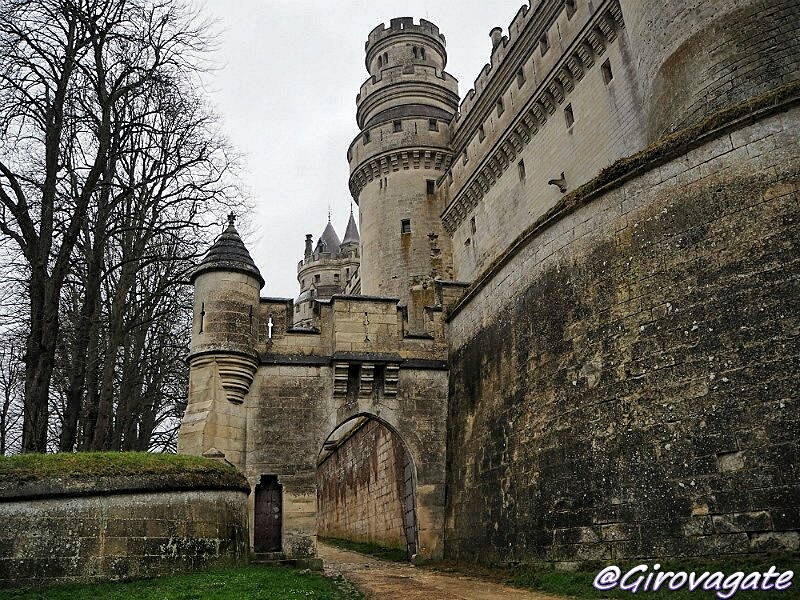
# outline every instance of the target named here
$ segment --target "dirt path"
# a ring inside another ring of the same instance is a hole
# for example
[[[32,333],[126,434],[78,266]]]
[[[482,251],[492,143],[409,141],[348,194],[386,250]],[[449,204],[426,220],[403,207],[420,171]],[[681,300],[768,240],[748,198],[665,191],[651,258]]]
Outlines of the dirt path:
[[[325,574],[331,576],[341,575],[355,584],[366,596],[368,600],[490,600],[500,599],[521,600],[564,600],[558,597],[536,592],[522,590],[485,580],[459,575],[441,573],[404,563],[398,563],[381,560],[365,555],[320,544],[318,546],[319,555],[323,558]]]

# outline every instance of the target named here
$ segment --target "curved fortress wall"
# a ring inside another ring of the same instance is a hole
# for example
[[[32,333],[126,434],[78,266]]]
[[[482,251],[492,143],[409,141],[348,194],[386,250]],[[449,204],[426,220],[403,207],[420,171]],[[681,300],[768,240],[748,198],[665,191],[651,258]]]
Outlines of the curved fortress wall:
[[[470,561],[577,561],[679,556],[705,556],[797,549],[800,544],[799,427],[795,385],[800,307],[797,281],[798,207],[800,200],[800,110],[796,107],[720,137],[603,194],[532,237],[451,320],[451,350],[446,557]]]
[[[631,91],[636,110],[619,138],[593,141],[609,164],[655,140],[646,155],[616,164],[599,178],[604,187],[546,199],[541,175],[510,192],[502,178],[517,177],[514,154],[491,155],[518,123],[512,115],[491,149],[467,157],[495,172],[473,187],[457,148],[444,223],[453,233],[455,271],[473,278],[473,286],[450,314],[450,384],[445,555],[452,559],[482,562],[510,561],[567,563],[653,557],[712,556],[799,550],[800,538],[799,435],[796,387],[798,319],[797,228],[800,179],[800,114],[797,85],[767,99],[760,95],[796,78],[797,3],[717,3],[696,22],[679,2],[622,3],[616,41],[606,47],[616,85]],[[491,106],[499,94],[484,70],[453,124],[455,144],[473,133],[459,134],[481,102]],[[527,143],[533,158],[547,164],[572,137],[543,137],[557,112],[553,111]],[[492,232],[488,224],[503,199],[531,212],[518,230]],[[470,259],[459,236],[480,235],[483,214],[487,237],[503,236],[486,255]],[[605,94],[603,79],[585,76],[558,104],[580,106],[582,94]],[[511,29],[511,42],[494,50],[512,58],[514,38],[540,14],[521,11]],[[699,128],[666,140],[660,135],[695,123]],[[672,91],[667,88],[689,73],[706,73]],[[578,184],[591,181],[598,170],[579,172]],[[494,77],[501,78],[504,62],[493,58]],[[471,204],[450,213],[469,192]],[[593,69],[607,59],[595,52]],[[744,100],[751,105],[722,113]],[[748,14],[738,31],[730,25]],[[705,51],[694,44],[706,38]],[[765,41],[774,32],[770,51]]]

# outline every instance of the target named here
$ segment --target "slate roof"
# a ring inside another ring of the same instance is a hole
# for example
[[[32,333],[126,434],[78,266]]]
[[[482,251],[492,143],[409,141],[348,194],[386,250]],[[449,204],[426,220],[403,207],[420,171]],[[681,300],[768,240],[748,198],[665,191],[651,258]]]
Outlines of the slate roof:
[[[360,243],[360,238],[357,226],[356,225],[352,211],[351,210],[350,216],[345,233],[343,241],[340,243],[343,245],[350,243]]]
[[[210,248],[201,262],[191,274],[190,279],[192,283],[202,273],[217,271],[228,271],[244,273],[253,276],[260,281],[261,287],[265,286],[265,281],[233,224],[234,218],[232,213],[228,218],[229,222],[227,227]]]

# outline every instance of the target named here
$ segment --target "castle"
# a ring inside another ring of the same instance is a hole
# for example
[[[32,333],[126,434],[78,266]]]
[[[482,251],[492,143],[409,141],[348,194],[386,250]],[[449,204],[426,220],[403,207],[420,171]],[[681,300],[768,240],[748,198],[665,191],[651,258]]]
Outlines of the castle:
[[[800,548],[800,420],[796,383],[799,331],[797,226],[800,177],[800,4],[795,0],[533,0],[520,8],[507,30],[491,29],[491,58],[461,101],[456,80],[447,73],[446,39],[430,21],[399,18],[370,32],[365,46],[368,77],[356,97],[359,134],[348,149],[351,195],[359,207],[359,228],[352,216],[341,241],[330,222],[315,246],[309,235],[298,271],[298,301],[261,296],[264,280],[231,222],[192,275],[195,291],[188,402],[179,437],[179,452],[224,457],[243,471],[251,485],[251,542],[255,550],[299,557],[314,555],[317,536],[367,540],[423,556],[489,563],[515,562],[572,565],[588,561],[791,552]]]

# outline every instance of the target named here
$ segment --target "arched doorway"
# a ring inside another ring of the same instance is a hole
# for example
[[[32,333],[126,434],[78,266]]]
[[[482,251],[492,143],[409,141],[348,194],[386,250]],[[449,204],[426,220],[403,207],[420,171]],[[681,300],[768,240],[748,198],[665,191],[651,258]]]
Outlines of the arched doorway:
[[[336,427],[323,444],[318,458],[316,474],[317,502],[317,534],[323,538],[336,538],[402,549],[411,557],[418,552],[418,530],[416,488],[416,471],[413,458],[400,434],[386,422],[370,414],[358,414]]]

